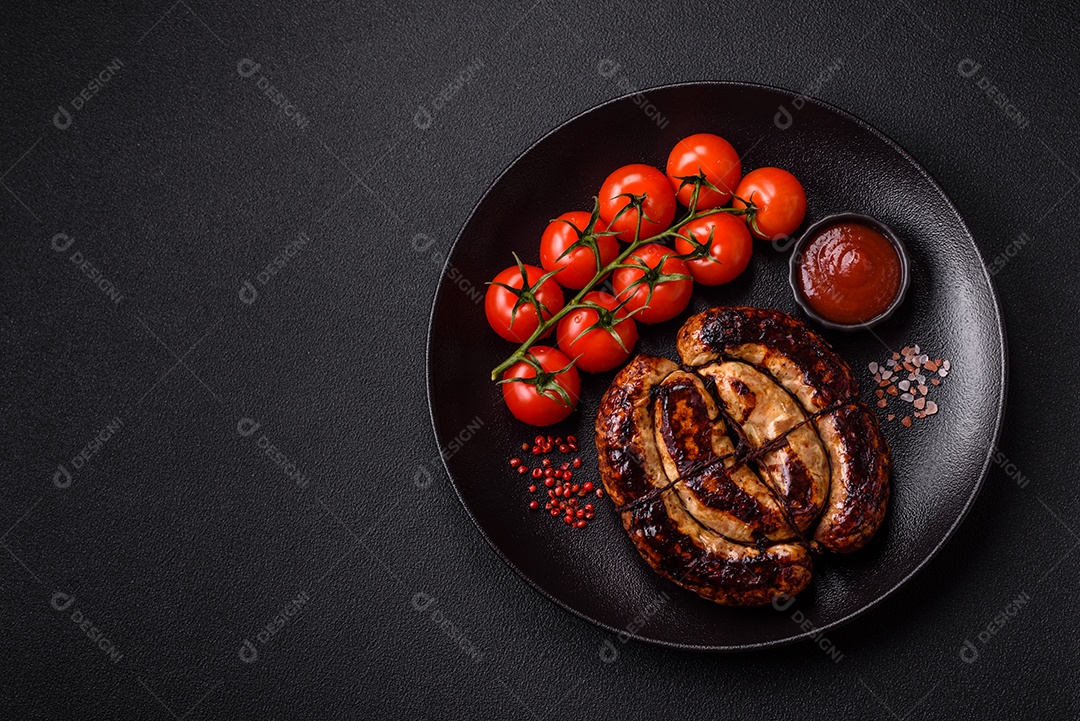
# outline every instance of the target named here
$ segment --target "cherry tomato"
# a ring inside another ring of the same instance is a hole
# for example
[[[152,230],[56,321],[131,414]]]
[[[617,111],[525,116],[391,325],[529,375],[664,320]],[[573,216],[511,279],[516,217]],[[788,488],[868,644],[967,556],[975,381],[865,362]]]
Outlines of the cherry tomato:
[[[634,319],[647,324],[652,324],[672,319],[687,307],[692,294],[693,281],[684,262],[676,257],[676,251],[658,244],[646,244],[629,256],[624,263],[636,266],[616,269],[613,274],[613,286],[620,301],[631,298],[623,308],[634,313]],[[650,299],[650,284],[654,285]]]
[[[563,214],[549,223],[541,238],[540,251],[541,264],[546,271],[559,270],[553,278],[563,287],[581,289],[592,280],[597,270],[596,258],[592,249],[586,245],[577,247],[564,256],[564,252],[580,240],[580,233],[587,229],[592,214],[582,211],[571,211]],[[600,235],[594,238],[600,253],[601,266],[606,266],[619,255],[619,244],[614,236]],[[594,233],[603,232],[608,227],[602,219],[598,219],[593,229]]]
[[[745,222],[739,217],[724,213],[707,216],[693,221],[683,226],[681,234],[691,237],[700,245],[696,246],[682,237],[676,238],[676,250],[681,256],[694,253],[697,257],[684,260],[693,279],[699,283],[710,286],[723,284],[732,281],[745,270],[751,258],[753,241]]]
[[[485,313],[490,326],[504,339],[518,343],[524,343],[540,325],[534,300],[539,302],[544,308],[543,317],[545,321],[563,308],[564,300],[562,291],[558,284],[550,277],[537,285],[544,273],[543,269],[526,264],[518,264],[499,273],[489,285],[485,299]],[[550,329],[544,336],[550,335]]]
[[[736,189],[733,207],[742,208],[747,206],[739,198],[749,201],[758,207],[755,219],[757,230],[749,219],[747,221],[754,236],[766,240],[776,240],[792,234],[801,224],[805,216],[807,204],[805,191],[794,175],[783,169],[767,167],[754,170],[744,176]]]
[[[675,194],[666,176],[654,167],[642,164],[632,164],[621,167],[606,178],[599,192],[600,215],[611,230],[618,231],[618,237],[624,241],[633,241],[639,213],[633,207],[617,217],[618,213],[632,201],[629,197],[618,197],[624,193],[645,197],[642,203],[643,215],[641,219],[640,239],[649,238],[667,229],[674,219],[676,208]]]
[[[588,307],[578,308],[570,312],[559,321],[557,335],[559,348],[569,357],[576,358],[575,365],[581,370],[594,373],[613,369],[627,360],[638,338],[638,333],[634,320],[627,317],[628,310],[618,308],[619,303],[615,297],[607,293],[595,291],[587,293],[582,302],[594,304],[600,308]]]
[[[534,346],[528,353],[527,359],[516,363],[506,370],[501,381],[503,397],[512,414],[518,419],[530,425],[541,426],[551,425],[565,419],[576,407],[580,393],[580,376],[568,357],[554,347]]]
[[[690,207],[694,185],[683,185],[681,178],[698,175],[704,172],[707,181],[720,190],[720,193],[702,184],[696,204],[696,210],[705,210],[725,205],[731,198],[741,176],[741,161],[736,151],[728,141],[714,134],[701,133],[680,140],[672,150],[667,161],[666,173],[679,201],[686,207]]]

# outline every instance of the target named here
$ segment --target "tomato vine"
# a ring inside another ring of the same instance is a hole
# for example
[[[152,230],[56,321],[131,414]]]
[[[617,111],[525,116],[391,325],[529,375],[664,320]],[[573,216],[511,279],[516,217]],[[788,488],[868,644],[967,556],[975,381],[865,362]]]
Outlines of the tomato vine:
[[[687,215],[667,229],[648,238],[640,238],[641,225],[645,195],[626,194],[628,201],[612,221],[628,211],[636,211],[636,223],[633,240],[626,247],[612,262],[598,269],[593,278],[567,303],[557,312],[545,318],[537,307],[539,324],[530,336],[506,359],[492,370],[491,377],[493,381],[498,379],[507,369],[526,358],[530,349],[554,328],[563,317],[574,310],[588,306],[582,300],[606,276],[617,269],[627,267],[626,260],[645,245],[673,238],[685,238],[678,232],[687,224],[698,219],[721,213],[748,216],[747,220],[753,224],[758,208],[752,201],[744,201],[745,207],[717,207],[697,212],[696,207],[698,198],[703,186],[717,190],[701,173],[696,176],[679,177],[683,185],[694,185]],[[588,238],[597,235],[617,235],[611,230],[595,233],[595,218],[578,241],[588,246]],[[533,288],[539,287],[539,282],[533,284]],[[682,258],[673,251],[672,256]],[[596,265],[600,265],[598,252]],[[551,274],[544,275],[545,282]],[[652,289],[653,280],[650,284],[650,297]],[[660,280],[667,277],[659,274]]]

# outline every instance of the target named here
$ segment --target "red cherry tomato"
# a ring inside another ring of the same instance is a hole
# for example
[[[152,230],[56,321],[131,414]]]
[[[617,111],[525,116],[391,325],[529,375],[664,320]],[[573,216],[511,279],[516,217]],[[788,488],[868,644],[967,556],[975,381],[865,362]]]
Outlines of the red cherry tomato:
[[[581,370],[594,373],[609,370],[618,366],[627,360],[638,338],[638,333],[634,319],[628,318],[626,309],[618,309],[619,303],[615,297],[607,293],[594,291],[589,293],[583,298],[583,302],[596,304],[600,308],[584,307],[571,311],[559,321],[557,333],[559,347],[568,357],[576,358],[575,365]]]
[[[681,255],[696,254],[696,258],[688,258],[684,261],[693,279],[699,283],[710,286],[723,284],[732,281],[745,270],[751,258],[753,241],[749,230],[741,218],[724,213],[708,216],[692,221],[684,226],[681,234],[691,237],[700,245],[696,246],[682,237],[676,238],[676,250]]]
[[[653,324],[672,319],[687,307],[692,294],[693,281],[684,262],[676,257],[676,251],[658,244],[645,244],[625,260],[625,264],[635,266],[616,269],[613,274],[613,286],[620,301],[630,299],[623,308],[633,312],[634,319],[647,324]],[[650,284],[654,285],[650,299]]]
[[[700,133],[680,140],[670,153],[666,167],[667,175],[679,201],[686,207],[690,207],[694,185],[683,185],[681,178],[698,175],[703,172],[707,181],[720,190],[720,193],[702,184],[696,204],[697,211],[723,206],[730,200],[741,178],[741,161],[733,146],[726,140],[714,134]]]
[[[737,187],[733,207],[740,208],[747,207],[739,198],[755,204],[758,208],[755,219],[757,230],[748,218],[747,222],[754,236],[766,240],[776,240],[792,234],[801,224],[805,216],[807,205],[805,190],[793,174],[780,168],[767,167],[757,169],[747,173]]]
[[[591,220],[591,214],[583,211],[571,211],[563,214],[549,223],[542,236],[540,246],[541,264],[546,271],[559,270],[553,278],[563,287],[581,289],[592,280],[597,271],[596,256],[588,245],[577,247],[565,255],[566,250],[577,243]],[[614,236],[601,235],[593,237],[600,252],[601,268],[613,261],[619,255],[619,244]],[[602,219],[598,219],[593,229],[593,233],[601,233],[608,227]]]
[[[633,241],[639,213],[633,207],[617,217],[618,213],[632,201],[621,194],[645,195],[642,205],[643,212],[639,239],[649,238],[667,229],[674,219],[676,208],[675,194],[666,176],[654,167],[642,164],[632,164],[621,167],[606,178],[599,192],[600,215],[611,230],[618,231],[618,237],[624,241]]]
[[[508,268],[498,274],[489,286],[485,298],[485,313],[490,326],[504,339],[518,343],[524,343],[540,325],[534,300],[538,301],[544,308],[543,317],[545,321],[563,308],[564,302],[562,291],[558,284],[550,277],[536,287],[544,273],[543,269],[530,265],[521,265]]]
[[[518,419],[530,425],[541,426],[551,425],[565,419],[576,407],[580,393],[580,376],[568,357],[554,347],[534,346],[529,352],[528,359],[518,362],[506,370],[501,381],[503,397],[512,414]]]

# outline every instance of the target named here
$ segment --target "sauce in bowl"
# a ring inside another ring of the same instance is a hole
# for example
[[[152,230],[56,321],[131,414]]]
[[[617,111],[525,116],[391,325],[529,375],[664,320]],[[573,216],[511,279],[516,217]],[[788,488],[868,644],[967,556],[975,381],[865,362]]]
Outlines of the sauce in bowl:
[[[892,242],[878,230],[862,223],[846,221],[825,227],[806,243],[799,260],[798,283],[806,304],[819,316],[834,323],[846,325],[865,323],[881,315],[893,304],[901,290],[903,269],[899,252]]]

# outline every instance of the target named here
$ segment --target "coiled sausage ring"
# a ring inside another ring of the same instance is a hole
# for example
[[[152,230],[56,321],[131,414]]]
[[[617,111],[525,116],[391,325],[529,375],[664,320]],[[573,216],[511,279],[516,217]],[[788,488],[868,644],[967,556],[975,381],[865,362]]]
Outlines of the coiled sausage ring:
[[[726,605],[763,605],[783,594],[794,596],[812,580],[812,554],[825,551],[847,553],[863,547],[882,524],[889,497],[890,455],[875,414],[860,401],[850,367],[824,340],[798,320],[778,311],[745,307],[719,307],[691,316],[678,332],[677,347],[683,365],[655,356],[639,354],[617,375],[601,401],[596,422],[596,440],[602,481],[638,551],[656,572],[707,599]]]

